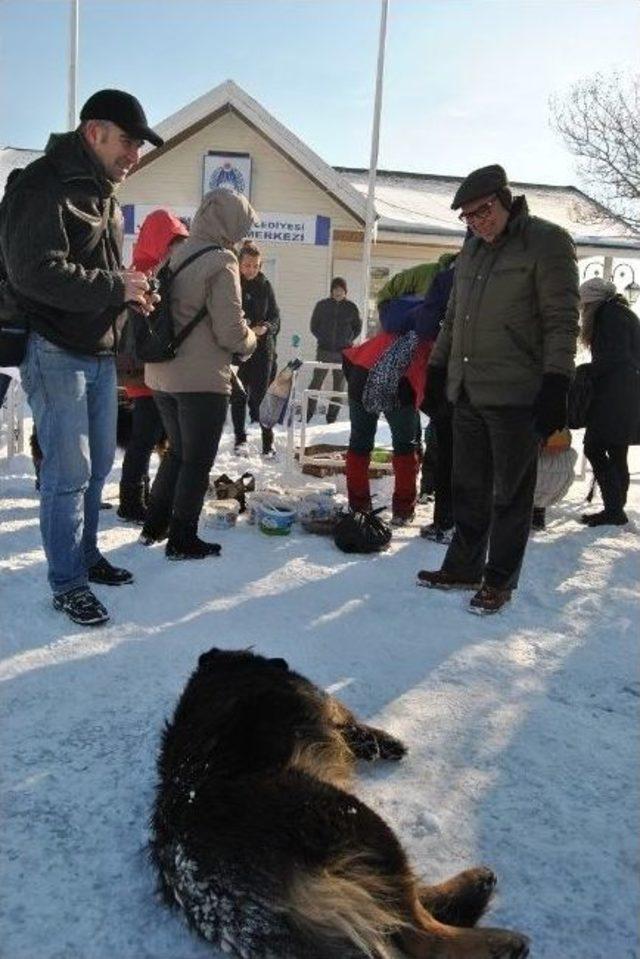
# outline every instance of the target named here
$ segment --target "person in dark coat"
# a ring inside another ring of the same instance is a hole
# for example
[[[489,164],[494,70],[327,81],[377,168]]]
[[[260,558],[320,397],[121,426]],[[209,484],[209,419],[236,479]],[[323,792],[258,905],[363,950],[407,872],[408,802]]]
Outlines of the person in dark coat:
[[[239,385],[233,382],[231,398],[231,411],[235,437],[235,452],[242,452],[247,440],[246,429],[246,414],[248,405],[251,422],[259,422],[259,407],[273,378],[273,370],[276,351],[276,339],[280,329],[280,315],[272,286],[261,270],[261,251],[253,242],[245,242],[239,252],[239,263],[243,310],[249,326],[257,336],[257,348],[250,358],[240,364],[238,370]],[[268,456],[274,454],[272,429],[262,427],[262,454]]]
[[[26,355],[21,367],[22,381],[33,413],[42,449],[40,523],[54,607],[85,626],[106,623],[109,614],[87,584],[117,586],[134,580],[130,572],[110,565],[96,544],[102,487],[112,465],[115,449],[117,401],[115,355],[125,304],[133,304],[147,314],[155,304],[145,273],[122,270],[123,219],[114,192],[137,162],[144,140],[159,146],[164,142],[149,128],[141,104],[130,94],[117,90],[102,90],[90,97],[81,110],[78,130],[50,138],[44,156],[29,164],[7,190],[0,208],[0,246],[9,281],[30,328]]]
[[[421,527],[421,537],[446,545],[450,542],[454,523],[452,495],[453,441],[452,419],[453,415],[452,405],[444,395],[437,402],[422,406],[423,411],[430,417],[429,425],[435,437],[434,502],[433,522]],[[444,319],[454,280],[455,256],[435,277],[421,305],[415,310],[416,332],[422,337],[435,339]],[[423,475],[425,471],[425,463],[423,459]]]
[[[310,325],[311,331],[317,341],[316,361],[328,363],[342,363],[342,351],[352,345],[362,331],[362,321],[356,304],[347,299],[347,283],[342,277],[335,277],[331,283],[331,297],[319,301],[314,308]],[[317,368],[313,374],[309,389],[320,390],[327,374],[327,370]],[[327,423],[333,423],[337,418],[340,408],[339,402],[330,401],[326,415]],[[341,369],[333,370],[333,389],[337,392],[344,390],[344,376]],[[313,418],[318,401],[311,396],[308,403],[307,423]]]
[[[578,330],[579,282],[575,246],[570,235],[557,225],[529,214],[525,196],[512,196],[505,170],[497,163],[472,172],[459,187],[451,205],[470,229],[456,264],[453,288],[442,327],[428,365],[427,402],[438,406],[445,393],[453,406],[453,489],[454,535],[440,570],[420,570],[418,584],[431,588],[476,591],[469,603],[469,611],[481,615],[496,613],[509,602],[518,584],[530,529],[540,442],[567,424],[567,395],[571,383]]]
[[[584,514],[581,522],[590,527],[605,525],[624,525],[628,520],[624,510],[629,485],[628,446],[640,443],[640,321],[613,284],[597,277],[583,283],[580,288],[581,317],[581,341],[592,351],[591,373],[594,389],[594,395],[589,409],[584,440],[584,450],[602,494],[603,510],[594,514]]]

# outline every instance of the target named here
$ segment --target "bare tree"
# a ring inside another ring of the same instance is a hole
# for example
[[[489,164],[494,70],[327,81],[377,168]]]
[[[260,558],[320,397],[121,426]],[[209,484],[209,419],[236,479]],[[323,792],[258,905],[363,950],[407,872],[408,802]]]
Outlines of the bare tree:
[[[596,198],[636,229],[640,229],[640,75],[625,77],[616,72],[609,75],[596,74],[575,84],[566,95],[550,98],[551,123],[564,140],[571,153],[578,158],[578,172]]]

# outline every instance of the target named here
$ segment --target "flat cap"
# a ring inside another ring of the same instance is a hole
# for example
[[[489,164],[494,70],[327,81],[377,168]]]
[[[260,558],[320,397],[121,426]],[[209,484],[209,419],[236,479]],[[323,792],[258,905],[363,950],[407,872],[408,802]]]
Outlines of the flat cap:
[[[497,164],[492,164],[473,171],[462,181],[454,197],[450,208],[456,210],[465,204],[484,196],[487,196],[507,187],[508,182],[506,173],[503,167]]]

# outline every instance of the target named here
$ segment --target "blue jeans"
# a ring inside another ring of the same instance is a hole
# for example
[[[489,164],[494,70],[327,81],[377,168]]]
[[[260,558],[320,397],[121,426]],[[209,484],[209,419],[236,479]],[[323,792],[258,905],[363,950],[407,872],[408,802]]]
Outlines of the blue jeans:
[[[21,371],[22,382],[32,410],[43,455],[40,478],[40,528],[48,566],[48,579],[54,596],[87,584],[87,569],[101,558],[96,542],[102,490],[113,463],[116,439],[117,395],[115,359],[109,355],[95,357],[74,355],[32,332]]]

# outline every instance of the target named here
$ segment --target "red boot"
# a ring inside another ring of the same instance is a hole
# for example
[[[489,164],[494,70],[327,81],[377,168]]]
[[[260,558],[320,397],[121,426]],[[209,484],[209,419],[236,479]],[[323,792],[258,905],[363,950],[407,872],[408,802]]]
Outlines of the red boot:
[[[416,481],[418,469],[418,462],[416,452],[405,454],[394,454],[392,459],[394,474],[394,489],[392,501],[392,525],[406,525],[412,521],[414,517],[416,500]]]
[[[370,453],[358,453],[350,449],[346,453],[346,477],[349,505],[351,509],[366,512],[370,511],[372,506],[369,479],[369,471]]]

